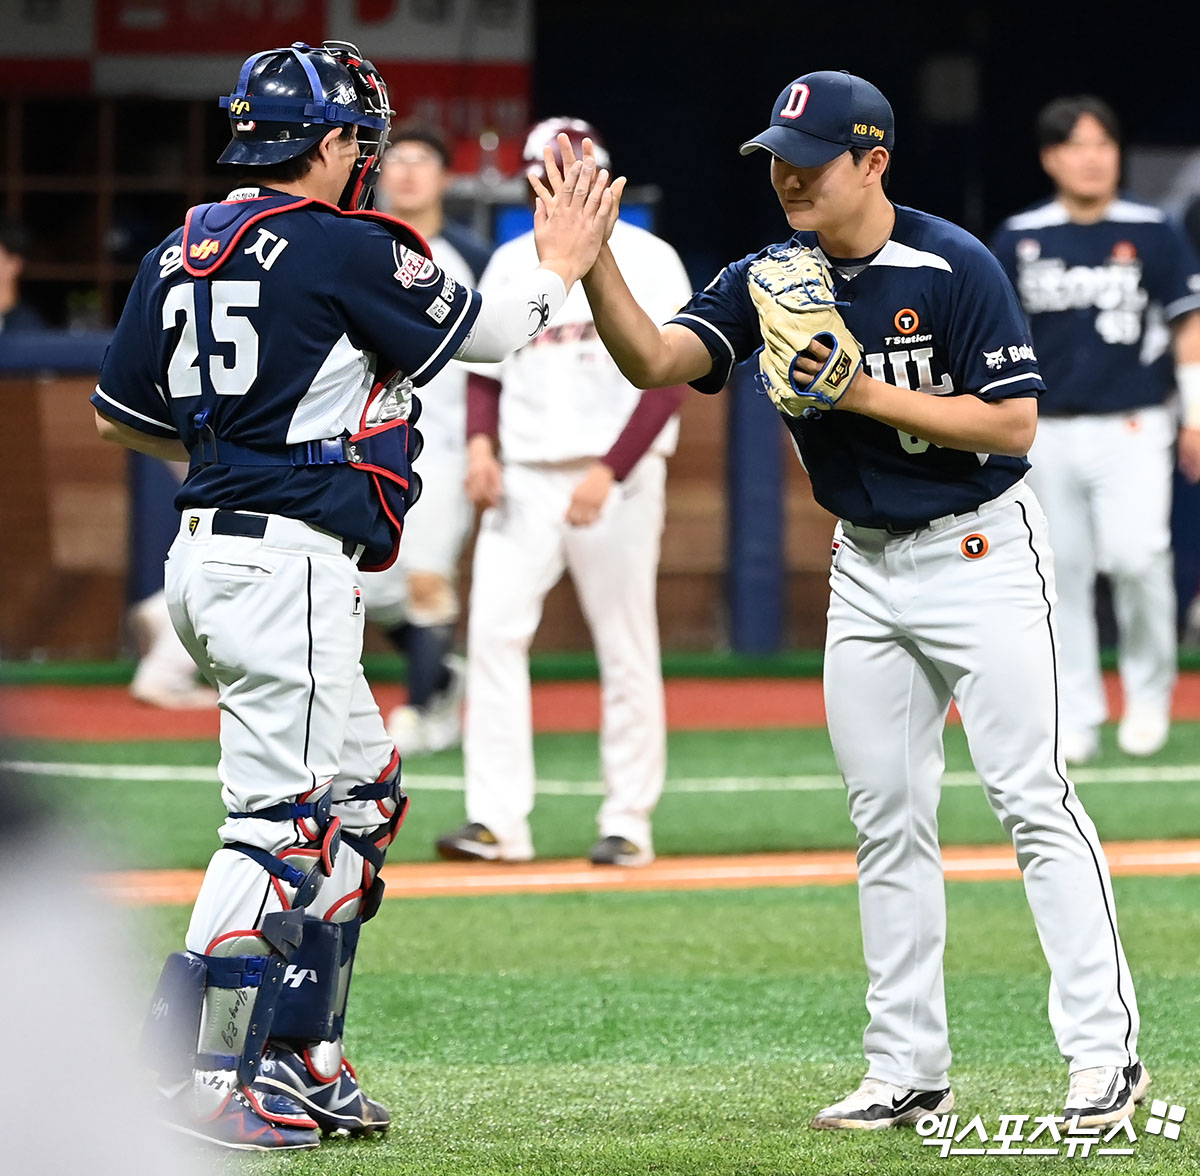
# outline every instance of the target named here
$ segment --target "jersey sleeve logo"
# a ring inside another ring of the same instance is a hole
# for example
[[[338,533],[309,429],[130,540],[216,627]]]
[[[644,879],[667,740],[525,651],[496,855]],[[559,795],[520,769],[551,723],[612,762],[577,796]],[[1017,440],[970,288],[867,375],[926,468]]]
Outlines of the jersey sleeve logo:
[[[1030,344],[1002,346],[994,351],[985,350],[982,353],[988,370],[999,370],[1008,362],[1017,363],[1024,360],[1036,362],[1036,353]]]
[[[393,241],[392,245],[396,268],[394,277],[406,290],[417,286],[429,286],[438,275],[437,268],[431,260]]]
[[[546,295],[540,295],[536,301],[529,302],[529,318],[534,322],[529,334],[531,339],[538,335],[545,328],[550,316],[550,308]]]

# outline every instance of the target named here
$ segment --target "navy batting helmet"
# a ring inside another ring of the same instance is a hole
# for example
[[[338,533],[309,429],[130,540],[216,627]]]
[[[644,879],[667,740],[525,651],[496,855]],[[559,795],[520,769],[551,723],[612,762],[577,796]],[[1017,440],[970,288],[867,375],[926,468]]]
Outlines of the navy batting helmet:
[[[391,115],[387,87],[378,71],[350,43],[327,41],[318,49],[298,41],[289,47],[253,54],[242,66],[234,93],[220,98],[220,106],[229,111],[233,137],[217,162],[254,167],[276,165],[298,156],[321,140],[334,127],[357,126],[360,155],[339,205],[351,209],[365,207],[378,174],[380,157],[387,143]]]
[[[546,178],[543,150],[547,146],[551,146],[557,166],[562,172],[562,156],[557,140],[558,133],[567,133],[577,158],[582,156],[582,140],[586,137],[592,140],[597,166],[601,168],[611,168],[610,157],[601,137],[592,124],[580,119],[560,116],[546,119],[532,127],[528,133],[523,151],[524,171],[526,175],[535,175],[544,182]]]

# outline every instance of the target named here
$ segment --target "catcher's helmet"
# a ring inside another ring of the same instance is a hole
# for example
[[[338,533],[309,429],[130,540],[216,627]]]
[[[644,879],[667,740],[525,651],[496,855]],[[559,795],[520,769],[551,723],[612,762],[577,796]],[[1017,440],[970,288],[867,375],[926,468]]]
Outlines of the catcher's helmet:
[[[220,107],[228,110],[233,136],[217,162],[258,168],[281,163],[302,154],[325,136],[331,128],[357,125],[360,156],[339,203],[345,209],[361,208],[367,204],[379,170],[379,161],[388,139],[391,114],[386,84],[374,66],[363,58],[355,46],[345,42],[325,41],[319,49],[301,43],[252,55],[243,63],[234,93],[220,98]]]
[[[562,168],[562,155],[557,142],[558,133],[567,134],[577,157],[582,155],[582,140],[586,137],[592,140],[597,167],[611,169],[610,157],[601,137],[594,127],[584,120],[560,116],[546,119],[532,127],[527,136],[523,151],[524,174],[536,176],[545,182],[546,177],[543,151],[546,146],[552,147],[555,160],[561,172]]]

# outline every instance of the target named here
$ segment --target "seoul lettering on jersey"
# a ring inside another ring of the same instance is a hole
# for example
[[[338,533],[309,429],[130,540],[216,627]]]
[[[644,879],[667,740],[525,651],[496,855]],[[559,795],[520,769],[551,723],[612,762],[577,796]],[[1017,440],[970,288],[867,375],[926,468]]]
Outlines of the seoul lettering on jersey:
[[[837,275],[836,258],[831,261],[842,315],[863,348],[865,369],[873,378],[938,396],[972,394],[987,400],[1039,395],[1043,388],[1031,339],[1018,300],[995,260],[972,235],[942,219],[898,205],[892,237],[877,254],[848,278]],[[968,511],[997,496],[1022,477],[1029,464],[1022,458],[966,452],[934,445],[859,414],[834,410],[811,419],[783,418],[811,479],[816,500],[839,517],[865,526],[909,528],[943,515]],[[727,267],[673,318],[702,338],[713,359],[713,370],[693,385],[703,392],[716,392],[725,385],[734,364],[752,356],[763,345],[759,324],[747,287],[746,269],[760,252]],[[787,243],[819,248],[815,233],[799,232]]]
[[[1045,201],[1006,220],[993,238],[992,249],[1014,284],[1029,322],[1048,390],[1040,409],[1044,415],[1112,414],[1163,403],[1172,381],[1169,323],[1200,306],[1200,264],[1185,236],[1154,206],[1122,197],[1111,204],[1101,221],[1075,224],[1058,200]]]

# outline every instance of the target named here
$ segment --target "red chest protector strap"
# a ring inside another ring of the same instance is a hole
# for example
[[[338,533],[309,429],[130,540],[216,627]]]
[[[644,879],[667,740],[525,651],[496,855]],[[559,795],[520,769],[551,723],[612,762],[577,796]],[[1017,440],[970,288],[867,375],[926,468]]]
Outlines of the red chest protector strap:
[[[367,219],[381,226],[407,248],[428,258],[431,254],[428,244],[418,232],[403,221],[374,210],[349,212],[322,201],[284,193],[271,193],[257,197],[198,205],[189,209],[185,221],[182,246],[184,269],[194,278],[210,277],[232,256],[239,242],[248,230],[266,218],[301,209],[342,217]]]

